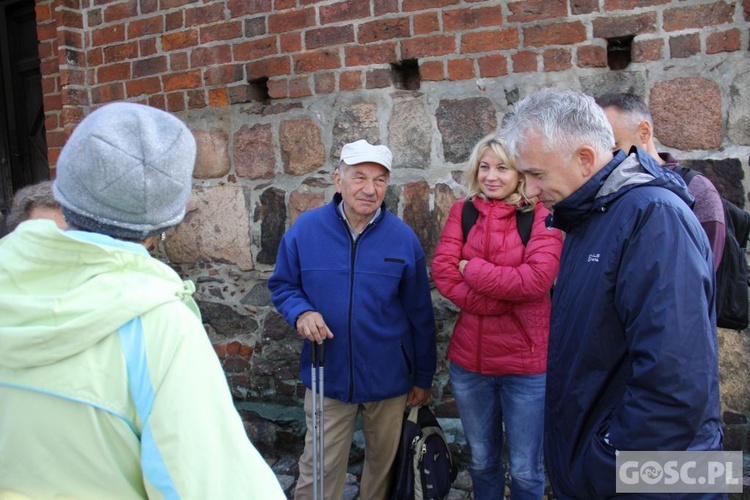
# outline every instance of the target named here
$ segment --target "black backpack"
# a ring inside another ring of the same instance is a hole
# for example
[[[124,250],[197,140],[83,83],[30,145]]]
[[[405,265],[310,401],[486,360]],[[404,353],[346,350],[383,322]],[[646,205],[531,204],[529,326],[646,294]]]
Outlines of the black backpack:
[[[524,245],[526,245],[530,237],[534,216],[534,210],[525,211],[517,210],[516,212],[517,228],[521,239]],[[462,210],[462,225],[464,240],[465,242],[471,228],[475,223],[478,217],[478,211],[471,200],[465,200]]]
[[[725,216],[726,236],[721,262],[716,272],[716,282],[717,292],[716,297],[717,323],[719,327],[741,330],[748,326],[749,303],[748,294],[748,266],[746,256],[746,250],[748,239],[750,235],[750,214],[741,209],[725,198],[721,197]],[[673,170],[682,177],[687,185],[698,172],[683,166],[678,166]]]
[[[397,500],[443,500],[449,493],[452,482],[456,479],[458,470],[453,461],[443,432],[436,418],[428,406],[413,407],[404,413],[401,439],[394,464],[394,468],[391,498]]]

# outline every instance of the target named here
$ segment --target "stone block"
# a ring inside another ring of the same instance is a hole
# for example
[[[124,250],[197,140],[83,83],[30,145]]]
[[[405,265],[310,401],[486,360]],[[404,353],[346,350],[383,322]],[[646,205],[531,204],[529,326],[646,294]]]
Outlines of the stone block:
[[[745,332],[740,332],[730,329],[718,328],[720,386],[722,407],[732,412],[745,414],[750,413],[750,386],[748,382],[750,378],[750,336]]]
[[[655,137],[664,145],[681,150],[711,150],[720,147],[722,142],[722,103],[721,90],[716,82],[703,77],[683,77],[659,82],[653,87],[650,94],[649,107],[653,117]]]
[[[306,119],[282,121],[279,128],[279,143],[284,171],[291,175],[303,175],[314,171],[324,165],[326,161],[325,149],[322,142],[320,128],[312,119]]]
[[[437,125],[441,136],[445,161],[453,163],[461,163],[467,161],[470,154],[476,143],[486,135],[496,130],[498,125],[496,111],[493,103],[490,99],[482,97],[455,100],[451,99],[442,99],[436,112]]]
[[[346,106],[342,106],[339,110],[336,116],[333,129],[333,142],[330,154],[337,164],[340,157],[341,148],[347,143],[362,139],[366,140],[372,144],[380,144],[379,128],[377,112],[377,104],[370,102],[362,102]]]
[[[228,146],[228,137],[227,133],[221,130],[202,131],[198,130],[193,132],[197,145],[197,154],[195,168],[193,174],[194,178],[203,179],[219,178],[226,176],[229,172],[231,165]]]
[[[238,132],[234,134],[233,147],[233,154],[236,173],[239,177],[253,179],[264,179],[273,178],[276,163],[271,125],[263,124],[253,126],[243,125]]]
[[[393,163],[395,168],[411,168],[426,169],[430,167],[431,142],[432,136],[431,120],[426,110],[422,99],[395,102],[392,116],[389,125],[389,146],[394,156]]]
[[[702,160],[687,160],[680,162],[684,165],[699,171],[705,175],[716,187],[720,194],[740,207],[745,207],[745,192],[743,186],[744,173],[740,159],[726,158],[728,159],[714,160],[710,159]]]
[[[728,108],[728,138],[737,144],[746,146],[750,145],[750,109],[750,71],[746,71],[737,75],[732,82],[729,90],[730,100]]]
[[[260,220],[261,230],[261,248],[257,255],[257,262],[271,265],[275,264],[277,254],[281,239],[285,231],[286,227],[287,214],[285,200],[285,191],[272,187],[262,192],[260,196],[260,203],[255,210],[254,221]]]

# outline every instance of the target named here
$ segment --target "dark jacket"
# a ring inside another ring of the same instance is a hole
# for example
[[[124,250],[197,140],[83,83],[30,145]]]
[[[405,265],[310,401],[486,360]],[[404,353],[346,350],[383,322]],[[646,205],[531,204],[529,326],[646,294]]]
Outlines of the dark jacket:
[[[672,172],[661,168],[646,152],[639,150],[627,157],[622,151],[587,183],[555,206],[549,222],[567,233],[553,299],[547,380],[545,453],[548,473],[557,498],[600,498],[615,495],[615,450],[720,450],[722,438],[719,416],[718,370],[713,263],[708,239],[688,205],[693,202],[682,180]]]
[[[436,367],[435,325],[424,252],[413,230],[383,206],[380,215],[363,232],[355,243],[337,207],[342,198],[337,194],[328,205],[303,213],[285,234],[280,244],[275,270],[267,282],[277,309],[293,327],[302,312],[313,310],[321,314],[335,337],[326,341],[325,356],[325,396],[351,403],[373,402],[407,394],[415,385],[429,390]],[[304,342],[300,364],[302,380],[307,387],[311,386],[309,342]]]
[[[546,369],[551,302],[549,291],[557,274],[562,243],[561,231],[546,229],[544,220],[550,212],[540,204],[536,205],[530,239],[524,246],[517,227],[516,206],[497,200],[489,200],[478,197],[472,201],[479,215],[465,243],[461,222],[464,200],[459,200],[452,208],[436,249],[432,265],[432,277],[439,291],[462,310],[454,328],[448,352],[448,358],[466,370],[487,375],[527,375],[544,373]],[[459,260],[469,260],[462,274],[458,269]]]

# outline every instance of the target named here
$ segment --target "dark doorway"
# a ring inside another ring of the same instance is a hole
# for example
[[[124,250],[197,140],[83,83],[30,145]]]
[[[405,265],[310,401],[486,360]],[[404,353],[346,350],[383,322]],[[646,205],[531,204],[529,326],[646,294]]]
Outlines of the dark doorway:
[[[0,212],[6,214],[14,192],[26,185],[49,179],[50,175],[47,154],[45,126],[34,0],[0,0]]]

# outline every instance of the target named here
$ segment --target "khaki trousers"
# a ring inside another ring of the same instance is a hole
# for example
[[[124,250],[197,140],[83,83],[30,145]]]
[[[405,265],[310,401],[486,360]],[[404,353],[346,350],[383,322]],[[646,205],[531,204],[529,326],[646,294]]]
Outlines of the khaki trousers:
[[[330,398],[324,400],[325,413],[324,417],[325,443],[324,487],[326,500],[340,500],[342,496],[357,414],[362,409],[362,424],[365,440],[365,456],[360,487],[360,499],[365,500],[386,500],[390,484],[390,470],[396,454],[400,438],[402,418],[406,403],[406,395],[377,402],[358,404],[349,404]],[[311,500],[313,494],[312,413],[312,392],[307,388],[304,403],[307,428],[304,451],[299,461],[299,476],[295,493],[295,500]]]

